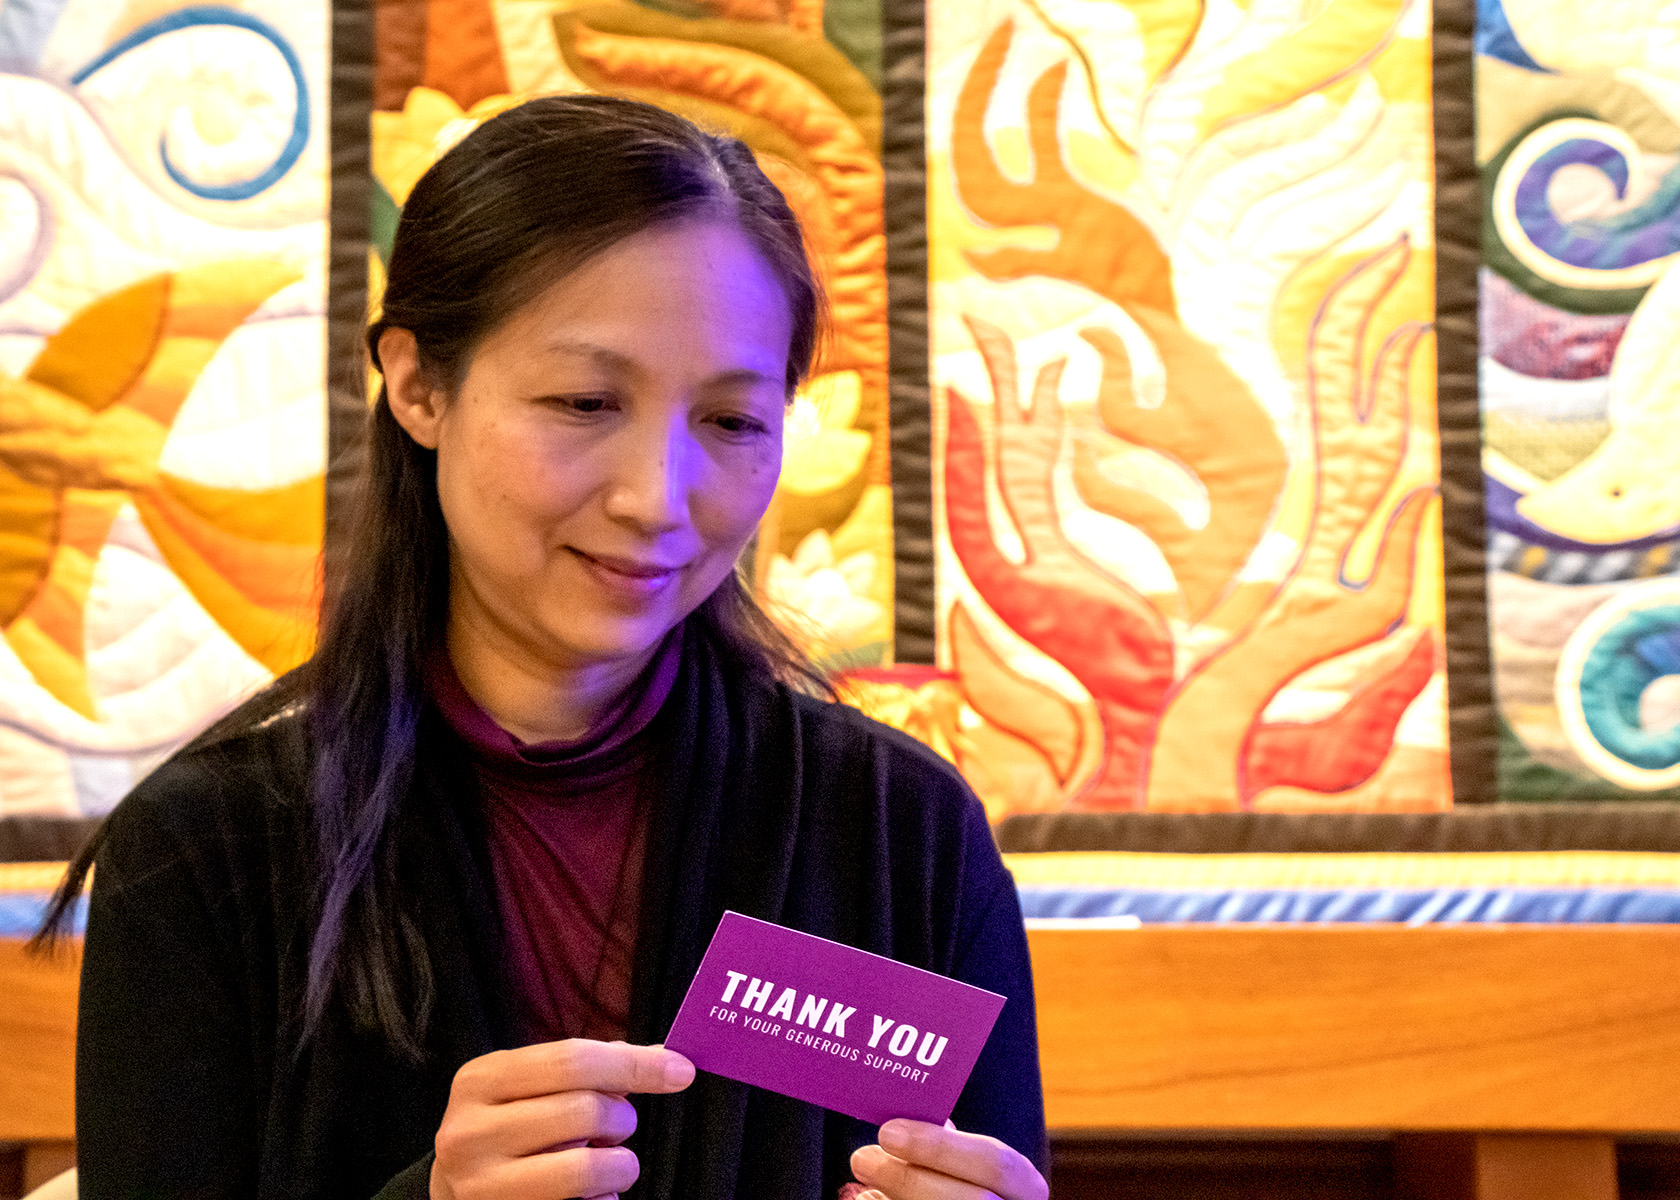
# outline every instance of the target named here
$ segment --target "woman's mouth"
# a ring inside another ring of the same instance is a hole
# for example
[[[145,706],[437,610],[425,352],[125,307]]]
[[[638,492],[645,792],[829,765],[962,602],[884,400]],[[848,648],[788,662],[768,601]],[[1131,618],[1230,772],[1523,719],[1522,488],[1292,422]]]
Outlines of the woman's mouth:
[[[675,580],[682,568],[644,560],[608,555],[590,554],[573,547],[568,547],[594,580],[610,593],[629,599],[644,600],[655,596]]]

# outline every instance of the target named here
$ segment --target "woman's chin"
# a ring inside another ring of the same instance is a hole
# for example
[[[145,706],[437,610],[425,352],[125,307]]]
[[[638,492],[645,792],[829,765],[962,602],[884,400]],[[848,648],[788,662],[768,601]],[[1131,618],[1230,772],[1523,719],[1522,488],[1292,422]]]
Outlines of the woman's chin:
[[[567,623],[563,631],[555,630],[551,640],[557,660],[579,668],[639,663],[647,658],[658,646],[674,623],[659,619],[583,621],[573,619]]]

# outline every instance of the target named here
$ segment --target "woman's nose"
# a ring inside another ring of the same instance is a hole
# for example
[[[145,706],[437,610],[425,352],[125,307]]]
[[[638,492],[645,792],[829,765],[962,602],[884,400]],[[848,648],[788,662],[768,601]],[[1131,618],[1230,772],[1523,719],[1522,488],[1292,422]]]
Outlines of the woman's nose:
[[[681,428],[651,428],[642,430],[638,436],[628,437],[616,458],[606,500],[608,516],[653,533],[681,527],[688,520],[688,499],[697,452],[685,423]]]

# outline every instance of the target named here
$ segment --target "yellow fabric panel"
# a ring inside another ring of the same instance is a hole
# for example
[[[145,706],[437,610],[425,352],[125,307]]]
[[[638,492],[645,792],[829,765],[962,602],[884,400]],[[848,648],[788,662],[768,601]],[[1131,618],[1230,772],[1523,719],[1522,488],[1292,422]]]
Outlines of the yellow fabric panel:
[[[318,545],[324,537],[324,487],[321,477],[312,477],[284,487],[262,491],[245,491],[204,485],[162,473],[158,483],[190,511],[229,534],[257,541],[299,545]]]
[[[1019,737],[1045,755],[1059,784],[1068,780],[1083,748],[1083,731],[1073,705],[1043,684],[1022,677],[1008,670],[999,656],[986,644],[974,621],[959,601],[951,609],[949,635],[954,663],[963,680],[965,694],[976,711],[994,725]]]
[[[304,661],[314,647],[315,630],[312,622],[295,619],[253,603],[209,564],[173,526],[150,499],[136,495],[135,504],[147,528],[172,569],[216,621],[249,654],[277,676]]]
[[[25,480],[0,461],[0,626],[7,624],[22,610],[39,585],[50,559],[52,541],[57,526],[58,498],[54,492]]]
[[[1020,887],[1052,887],[1172,889],[1402,887],[1595,887],[1632,886],[1680,888],[1680,854],[1583,851],[1579,852],[1463,853],[1159,854],[1114,852],[1005,854],[1005,862]]]
[[[124,398],[124,406],[152,418],[166,428],[171,426],[193,385],[222,344],[219,338],[174,335],[163,338],[149,363]]]
[[[1201,25],[1205,0],[1122,0],[1137,21],[1144,48],[1144,76],[1151,84],[1178,59]]]
[[[711,18],[687,19],[626,3],[596,4],[570,11],[569,17],[600,32],[642,37],[662,37],[734,47],[782,64],[814,84],[859,127],[869,141],[878,148],[881,140],[881,101],[866,77],[835,47],[822,38],[820,31],[806,32],[775,23]]]
[[[24,378],[57,391],[96,412],[113,405],[134,382],[151,359],[162,333],[172,282],[170,275],[160,275],[140,282],[99,299],[76,314],[44,346]]]
[[[1203,136],[1235,119],[1274,109],[1319,89],[1374,55],[1388,41],[1404,7],[1402,0],[1332,0],[1316,19],[1288,38],[1226,66],[1222,80],[1204,100],[1198,125]]]
[[[1075,468],[1076,485],[1087,503],[1148,533],[1174,571],[1189,619],[1202,620],[1226,591],[1263,535],[1289,463],[1271,420],[1242,378],[1230,370],[1213,346],[1191,335],[1172,316],[1139,306],[1131,314],[1153,339],[1167,374],[1167,401],[1151,409],[1138,403],[1123,342],[1109,330],[1087,331],[1084,336],[1105,361],[1098,401],[1104,426],[1121,440],[1085,438]],[[1103,451],[1130,444],[1146,446],[1193,470],[1208,498],[1210,513],[1205,525],[1193,531],[1167,503],[1130,485],[1123,471],[1114,476],[1104,471]]]
[[[864,75],[824,39],[819,1],[794,9],[785,4],[768,6],[765,21],[741,20],[747,10],[737,7],[697,20],[623,3],[557,5],[552,28],[567,74],[595,91],[647,101],[738,137],[747,144],[797,216],[827,297],[830,318],[812,380],[794,408],[784,477],[760,527],[753,580],[768,611],[799,616],[788,623],[796,639],[818,662],[856,664],[878,661],[891,641],[892,526],[864,506],[873,489],[888,485],[886,268],[880,151],[881,102]],[[837,547],[843,529],[855,538],[867,530],[873,542],[841,556]]]
[[[5,638],[34,679],[60,702],[90,720],[97,720],[97,713],[87,684],[85,664],[80,653],[73,655],[45,632],[27,615],[14,621],[5,631]]]
[[[177,273],[162,335],[169,337],[201,337],[219,341],[227,336],[269,297],[302,277],[294,267],[262,258],[224,259]]]
[[[94,413],[63,393],[28,380],[0,380],[0,462],[31,484],[48,489],[70,486],[92,489],[144,487],[152,478],[167,435],[165,426],[123,404]]]
[[[1642,148],[1660,154],[1680,153],[1680,124],[1641,90],[1603,70],[1565,75],[1536,73],[1485,55],[1476,60],[1476,87],[1479,95],[1492,102],[1479,103],[1476,115],[1476,158],[1479,164],[1488,164],[1510,140],[1541,117],[1560,111],[1593,112],[1600,119],[1628,132]]]
[[[373,112],[372,117],[372,168],[375,176],[399,206],[405,202],[414,184],[438,157],[437,138],[451,123],[462,119],[465,115],[452,98],[431,88],[415,87],[407,94],[402,112]]]

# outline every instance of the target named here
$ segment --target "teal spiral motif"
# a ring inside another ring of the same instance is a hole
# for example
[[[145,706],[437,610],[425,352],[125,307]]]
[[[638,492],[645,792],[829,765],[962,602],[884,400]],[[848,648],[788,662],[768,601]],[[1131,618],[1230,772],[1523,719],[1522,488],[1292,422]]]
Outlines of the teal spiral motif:
[[[1680,783],[1680,723],[1664,728],[1647,728],[1641,720],[1641,699],[1656,679],[1680,675],[1680,580],[1659,580],[1633,588],[1593,612],[1571,636],[1559,664],[1556,688],[1560,716],[1571,745],[1589,765],[1612,781],[1637,790],[1652,790]]]
[[[1640,728],[1639,701],[1648,685],[1662,675],[1680,673],[1680,606],[1672,606],[1628,615],[1593,647],[1584,666],[1580,685],[1586,722],[1602,746],[1621,759],[1647,770],[1658,770],[1680,763],[1680,726],[1656,732]]]

